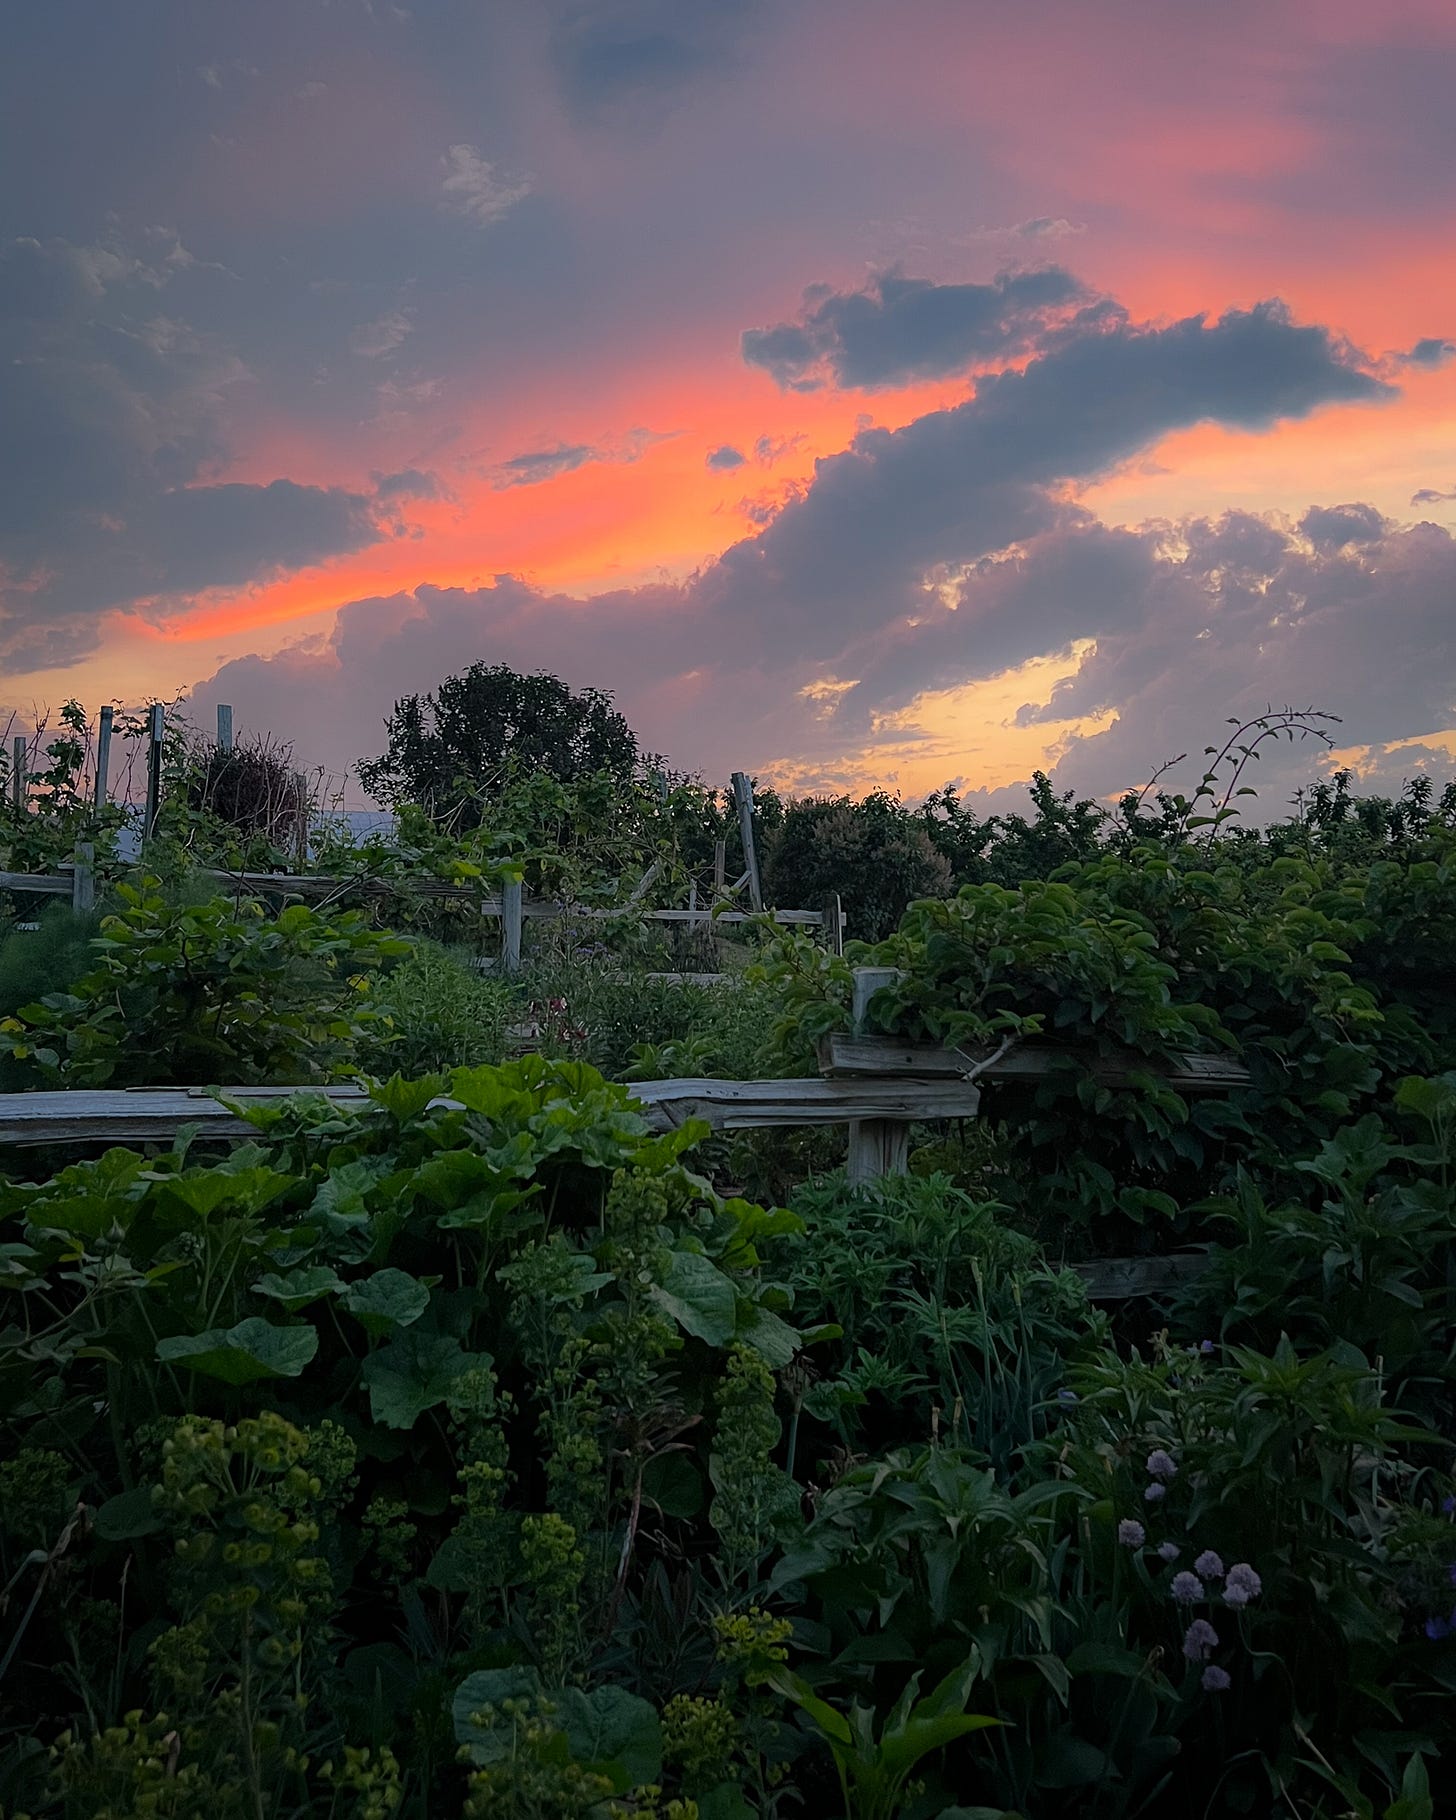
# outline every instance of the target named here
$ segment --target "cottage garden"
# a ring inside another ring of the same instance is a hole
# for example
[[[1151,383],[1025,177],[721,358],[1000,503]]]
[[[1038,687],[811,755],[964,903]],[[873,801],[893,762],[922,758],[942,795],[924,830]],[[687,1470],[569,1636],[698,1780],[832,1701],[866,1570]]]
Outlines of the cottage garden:
[[[587,749],[572,776],[506,765],[460,809],[420,790],[387,834],[360,840],[320,818],[307,845],[317,873],[350,877],[333,902],[217,885],[199,870],[284,864],[294,845],[241,791],[219,810],[217,753],[178,734],[148,850],[127,862],[85,782],[85,724],[7,810],[4,865],[33,873],[94,848],[97,910],[36,912],[16,893],[0,959],[3,1090],[163,1085],[296,1087],[247,1106],[244,1137],[5,1150],[0,1241],[0,1808],[8,1818],[525,1816],[1042,1820],[1239,1815],[1418,1820],[1456,1811],[1456,1272],[1456,789],[1363,800],[1336,779],[1260,832],[1227,813],[1255,725],[1188,798],[1153,790],[1107,817],[1038,783],[1031,817],[979,823],[957,800],[760,806],[766,898],[839,890],[850,918],[848,949],[764,922],[705,958],[636,921],[629,895],[653,865],[652,903],[705,878],[736,820],[720,795]],[[888,969],[861,1026],[974,1057],[1050,1043],[1066,1065],[983,1082],[977,1119],[913,1131],[907,1174],[847,1188],[841,1132],[653,1130],[632,1087],[644,1077],[813,1075],[823,1040],[852,1026],[855,967]],[[519,977],[481,971],[468,895],[439,901],[411,888],[429,878],[526,889],[620,915],[530,925]],[[1120,1302],[1089,1298],[1098,1259],[1191,1261]],[[1168,1085],[1170,1061],[1192,1053],[1238,1060],[1239,1084],[1195,1099]],[[343,1105],[317,1089],[355,1079],[368,1091]]]

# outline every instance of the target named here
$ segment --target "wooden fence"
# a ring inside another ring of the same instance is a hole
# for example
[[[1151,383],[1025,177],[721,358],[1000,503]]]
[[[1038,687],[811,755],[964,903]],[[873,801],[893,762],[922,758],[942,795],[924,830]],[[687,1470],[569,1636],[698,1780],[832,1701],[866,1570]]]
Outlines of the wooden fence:
[[[829,1036],[821,1049],[821,1078],[747,1081],[688,1079],[633,1083],[630,1090],[653,1130],[667,1131],[695,1118],[723,1131],[849,1125],[848,1180],[856,1186],[908,1170],[909,1130],[914,1123],[974,1118],[980,1109],[981,1082],[1022,1082],[1059,1073],[1089,1073],[1108,1085],[1153,1073],[1183,1093],[1220,1093],[1248,1081],[1245,1069],[1219,1058],[1184,1053],[1163,1067],[1140,1055],[1110,1056],[1052,1044],[1002,1045],[984,1052],[962,1051],[862,1034]],[[308,1088],[160,1088],[76,1090],[0,1095],[0,1145],[170,1142],[183,1127],[195,1127],[199,1136],[231,1140],[255,1134],[255,1128],[233,1108],[270,1102]],[[1168,1294],[1202,1267],[1202,1255],[1196,1252],[1151,1259],[1108,1259],[1073,1265],[1096,1300]],[[856,978],[856,1011],[860,1022],[872,993],[886,982],[883,970],[859,969]],[[314,1089],[340,1107],[363,1107],[368,1095],[357,1084]]]

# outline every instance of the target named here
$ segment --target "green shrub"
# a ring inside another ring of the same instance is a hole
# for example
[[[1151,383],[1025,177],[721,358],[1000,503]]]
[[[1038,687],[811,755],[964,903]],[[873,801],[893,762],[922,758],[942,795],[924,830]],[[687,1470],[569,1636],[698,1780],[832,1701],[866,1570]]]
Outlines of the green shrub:
[[[468,957],[422,942],[372,982],[367,1006],[379,1021],[362,1031],[355,1058],[360,1072],[385,1075],[396,1071],[411,1077],[458,1067],[496,1064],[505,1058],[508,1030],[519,1014],[519,996],[510,983],[470,966]]]
[[[254,901],[215,899],[199,904],[170,904],[152,878],[138,887],[118,886],[119,912],[105,918],[91,944],[90,968],[64,991],[53,991],[0,1022],[0,1051],[34,1068],[36,1085],[245,1084],[325,1080],[354,1067],[357,1039],[373,1018],[362,997],[365,973],[405,950],[405,943],[370,931],[357,915],[292,906],[269,918]]]

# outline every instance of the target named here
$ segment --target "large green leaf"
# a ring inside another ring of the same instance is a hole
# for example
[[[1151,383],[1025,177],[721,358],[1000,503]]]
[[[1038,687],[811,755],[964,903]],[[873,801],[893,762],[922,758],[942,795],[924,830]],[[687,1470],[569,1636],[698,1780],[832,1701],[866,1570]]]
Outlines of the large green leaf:
[[[197,1335],[179,1335],[158,1342],[155,1356],[163,1362],[180,1364],[235,1386],[271,1377],[298,1377],[317,1352],[318,1334],[310,1325],[279,1327],[260,1317],[249,1317],[229,1329],[213,1329]]]
[[[275,1300],[290,1312],[295,1312],[341,1287],[341,1280],[333,1269],[327,1266],[318,1265],[295,1268],[285,1273],[267,1273],[251,1286],[253,1293]]]
[[[619,1687],[607,1685],[587,1693],[575,1687],[552,1692],[551,1699],[557,1710],[557,1720],[566,1734],[573,1760],[610,1780],[617,1795],[636,1786],[656,1782],[663,1762],[660,1723],[656,1709],[647,1701]]]
[[[487,1355],[466,1353],[455,1338],[405,1328],[387,1345],[370,1355],[362,1367],[361,1377],[369,1392],[371,1412],[376,1421],[391,1428],[410,1429],[422,1413],[443,1403],[456,1380],[468,1370],[491,1363]]]
[[[736,1296],[733,1282],[707,1258],[693,1252],[674,1252],[663,1283],[653,1287],[650,1293],[655,1303],[692,1335],[718,1348],[729,1345],[736,1333]]]
[[[801,1344],[799,1335],[779,1316],[761,1305],[749,1305],[739,1316],[736,1339],[756,1350],[771,1368],[781,1369],[790,1363]]]
[[[227,1205],[249,1213],[259,1212],[295,1185],[297,1177],[263,1166],[230,1169],[222,1167],[200,1169],[162,1179],[156,1190],[159,1203],[171,1211],[181,1211],[205,1220]]]
[[[419,1319],[429,1305],[430,1292],[427,1286],[408,1273],[391,1267],[379,1270],[366,1279],[346,1285],[341,1292],[342,1304],[356,1317],[371,1335],[379,1337],[396,1329],[406,1327]]]
[[[509,1754],[514,1747],[514,1729],[509,1725],[479,1724],[476,1718],[488,1708],[498,1708],[507,1700],[527,1699],[540,1693],[540,1681],[535,1669],[521,1667],[477,1671],[466,1677],[457,1689],[452,1702],[452,1721],[457,1742],[466,1747],[473,1762],[483,1765],[498,1761]]]

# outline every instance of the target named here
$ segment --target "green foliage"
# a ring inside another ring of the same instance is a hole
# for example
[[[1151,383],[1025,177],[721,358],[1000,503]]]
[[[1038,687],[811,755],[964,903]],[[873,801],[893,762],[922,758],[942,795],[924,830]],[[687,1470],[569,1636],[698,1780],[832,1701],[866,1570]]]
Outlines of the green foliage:
[[[0,1415],[13,1465],[0,1472],[0,1543],[30,1609],[9,1645],[26,1672],[0,1683],[2,1798],[32,1813],[142,1812],[161,1773],[225,1813],[300,1813],[349,1791],[361,1813],[584,1813],[621,1797],[633,1812],[680,1812],[659,1737],[661,1707],[717,1678],[714,1613],[758,1589],[777,1535],[798,1525],[798,1499],[770,1457],[778,1440],[775,1375],[799,1348],[765,1257],[799,1222],[715,1193],[683,1160],[701,1127],[653,1137],[627,1094],[586,1067],[537,1059],[378,1087],[361,1113],[301,1097],[252,1110],[259,1140],[208,1166],[180,1146],[150,1160],[122,1149],[1,1193],[15,1321],[0,1336]],[[764,1721],[750,1692],[719,1742],[714,1789],[735,1779]],[[707,1733],[677,1725],[678,1761],[707,1774]],[[82,1643],[98,1605],[113,1638],[98,1672]],[[657,1634],[672,1612],[674,1645],[665,1655]],[[474,1767],[453,1768],[457,1738]],[[97,1520],[73,1522],[78,1498]]]
[[[767,847],[763,871],[764,894],[769,904],[817,909],[839,895],[851,929],[860,940],[877,941],[888,935],[913,899],[939,895],[949,888],[952,871],[919,818],[910,814],[897,799],[878,791],[856,801],[848,797],[802,799],[791,804]]]
[[[384,755],[359,765],[361,783],[374,798],[392,806],[415,803],[433,818],[469,828],[480,821],[484,804],[505,774],[539,774],[567,783],[599,772],[629,779],[639,758],[636,738],[605,692],[591,688],[575,693],[558,678],[546,674],[522,675],[503,665],[478,662],[460,674],[446,678],[431,694],[400,699],[388,721],[389,745]]]
[[[505,1057],[509,1029],[518,1012],[519,995],[510,982],[481,973],[466,957],[422,940],[396,963],[372,977],[366,1005],[377,1021],[363,1028],[355,1055],[361,1072],[382,1074],[396,1071],[409,1076],[498,1063]]]
[[[362,974],[405,950],[405,943],[370,931],[357,915],[292,905],[271,919],[249,900],[174,906],[150,878],[137,887],[118,886],[119,912],[106,918],[92,944],[92,965],[67,991],[49,993],[0,1023],[0,1048],[17,1062],[31,1063],[42,1081],[73,1086],[139,1085],[160,1079],[184,1084],[323,1081],[351,1066],[357,1039],[372,1017],[361,996]]]

